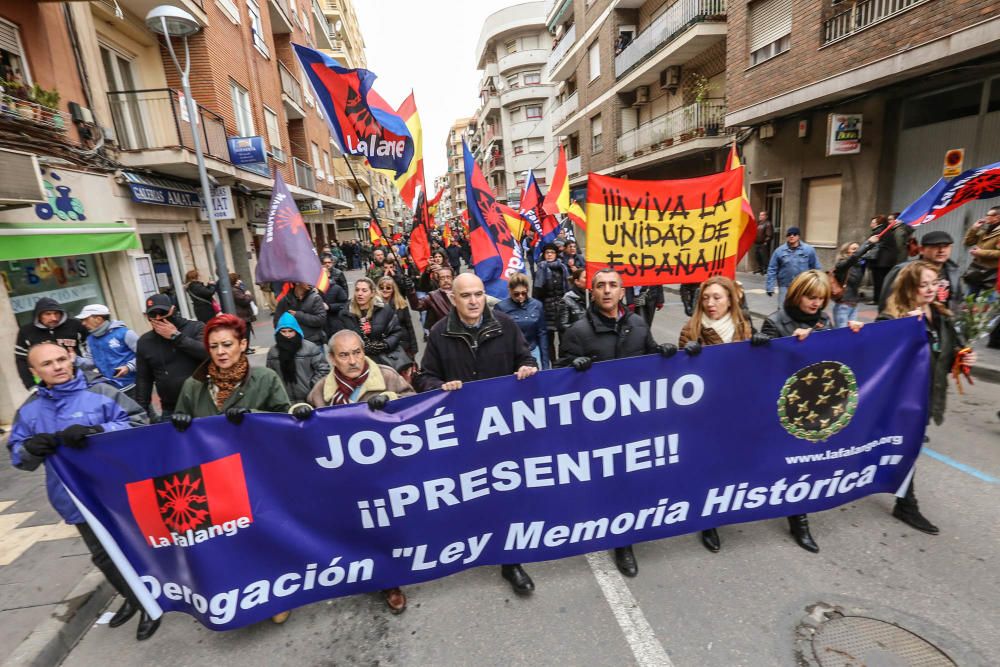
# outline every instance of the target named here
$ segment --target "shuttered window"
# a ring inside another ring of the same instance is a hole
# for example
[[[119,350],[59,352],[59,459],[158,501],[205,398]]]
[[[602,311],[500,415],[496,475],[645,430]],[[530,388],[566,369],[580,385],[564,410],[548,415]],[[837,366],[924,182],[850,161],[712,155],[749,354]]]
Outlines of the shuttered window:
[[[835,247],[838,241],[842,182],[841,175],[808,179],[807,184],[807,205],[804,229],[806,242],[815,245],[829,247]]]
[[[758,0],[749,5],[749,18],[750,32],[749,49],[751,56],[751,65],[757,64],[789,49],[792,24],[792,0]]]
[[[31,81],[24,59],[19,37],[19,30],[15,25],[0,19],[0,80],[20,81],[30,85]]]

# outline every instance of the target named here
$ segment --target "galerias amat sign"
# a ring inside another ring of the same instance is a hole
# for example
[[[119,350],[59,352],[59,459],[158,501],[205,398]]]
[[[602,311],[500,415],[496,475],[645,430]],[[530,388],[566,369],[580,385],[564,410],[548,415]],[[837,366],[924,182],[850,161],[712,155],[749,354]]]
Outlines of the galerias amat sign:
[[[214,217],[218,220],[232,219],[236,219],[236,209],[232,190],[230,186],[220,186],[212,189],[212,200]],[[200,220],[209,220],[206,209],[202,204],[199,214]]]

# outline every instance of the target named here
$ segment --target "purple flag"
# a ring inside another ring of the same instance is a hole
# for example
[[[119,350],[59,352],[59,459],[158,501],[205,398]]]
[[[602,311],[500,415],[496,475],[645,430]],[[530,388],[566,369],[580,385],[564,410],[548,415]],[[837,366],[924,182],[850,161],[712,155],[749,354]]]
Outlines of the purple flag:
[[[268,218],[265,233],[261,243],[255,279],[256,283],[276,282],[301,282],[316,286],[322,291],[326,290],[327,278],[299,210],[279,171],[275,173],[275,182],[268,212]]]

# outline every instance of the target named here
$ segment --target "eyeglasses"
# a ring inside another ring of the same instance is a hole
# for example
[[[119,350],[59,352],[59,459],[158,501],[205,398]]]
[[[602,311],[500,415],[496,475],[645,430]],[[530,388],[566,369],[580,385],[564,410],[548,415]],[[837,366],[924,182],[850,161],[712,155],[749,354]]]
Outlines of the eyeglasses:
[[[148,320],[153,321],[161,321],[167,319],[168,315],[166,312],[158,312],[154,314],[147,313],[146,316]]]

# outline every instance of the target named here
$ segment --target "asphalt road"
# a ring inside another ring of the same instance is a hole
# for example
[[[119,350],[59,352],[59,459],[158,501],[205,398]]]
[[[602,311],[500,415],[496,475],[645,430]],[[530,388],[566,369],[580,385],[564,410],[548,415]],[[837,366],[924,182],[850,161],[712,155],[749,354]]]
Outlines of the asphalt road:
[[[925,513],[943,529],[936,538],[919,533],[890,517],[892,498],[882,494],[810,517],[821,552],[813,555],[794,545],[783,519],[721,528],[723,551],[712,555],[691,535],[636,545],[640,575],[631,581],[619,576],[606,552],[528,566],[538,588],[530,599],[515,598],[495,567],[474,569],[446,579],[408,587],[410,607],[402,616],[389,616],[379,596],[365,595],[314,604],[294,611],[285,626],[264,623],[224,634],[207,630],[186,615],[168,614],[155,638],[141,644],[134,640],[134,622],[118,630],[95,625],[65,661],[67,667],[98,665],[338,665],[539,665],[543,664],[723,666],[796,665],[796,627],[816,603],[843,607],[848,612],[896,622],[937,645],[961,665],[995,664],[1000,648],[995,619],[1000,579],[995,557],[1000,533],[994,510],[1000,503],[1000,385],[979,383],[963,397],[952,395],[945,426],[929,429],[931,451],[918,462],[919,496]],[[657,341],[675,340],[684,318],[675,295],[653,325]],[[269,331],[261,331],[259,347],[268,344]]]

